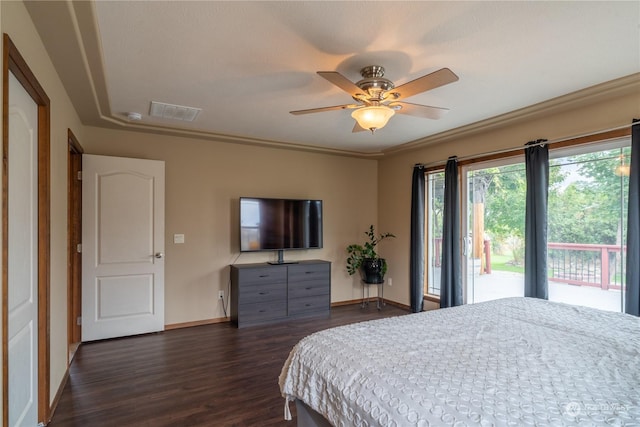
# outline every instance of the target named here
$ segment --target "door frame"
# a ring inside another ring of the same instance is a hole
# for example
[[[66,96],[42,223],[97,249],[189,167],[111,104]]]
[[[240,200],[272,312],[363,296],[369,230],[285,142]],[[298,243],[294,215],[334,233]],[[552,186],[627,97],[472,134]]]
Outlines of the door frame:
[[[67,270],[68,284],[68,361],[69,364],[81,342],[81,326],[77,320],[81,316],[82,262],[82,255],[77,245],[81,244],[82,232],[82,187],[81,180],[78,175],[82,170],[82,156],[84,150],[72,131],[68,128],[68,218],[67,222],[68,258]]]
[[[2,141],[3,146],[2,159],[3,163],[2,178],[2,363],[3,377],[2,391],[3,406],[2,415],[3,425],[8,425],[8,251],[8,169],[9,165],[8,146],[8,89],[9,71],[12,72],[38,106],[38,184],[38,353],[38,421],[47,424],[50,417],[50,326],[49,322],[50,262],[50,100],[14,44],[6,33],[3,36],[3,112]]]

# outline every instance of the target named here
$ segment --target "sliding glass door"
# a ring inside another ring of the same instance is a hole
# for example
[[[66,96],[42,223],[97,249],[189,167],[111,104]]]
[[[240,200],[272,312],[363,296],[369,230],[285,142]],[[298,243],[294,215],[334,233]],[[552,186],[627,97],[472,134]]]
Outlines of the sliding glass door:
[[[612,311],[623,311],[624,301],[625,253],[630,141],[626,138],[606,143],[553,151],[550,172],[553,182],[549,192],[548,229],[548,243],[549,300],[587,306]]]
[[[522,158],[511,158],[475,164],[463,167],[462,176],[463,181],[462,188],[463,211],[465,216],[462,221],[464,279],[466,283],[466,303],[472,303],[514,296],[522,296],[524,292],[524,218],[526,182],[524,164]]]
[[[625,251],[629,165],[630,157],[630,137],[550,150],[547,259],[550,300],[614,311],[624,311]],[[461,168],[461,225],[464,297],[466,304],[507,297],[524,296],[524,235],[526,180],[523,156],[467,164]],[[439,295],[442,234],[442,209],[444,189],[444,174],[440,170],[426,174],[427,186],[426,275],[425,294],[435,298]]]

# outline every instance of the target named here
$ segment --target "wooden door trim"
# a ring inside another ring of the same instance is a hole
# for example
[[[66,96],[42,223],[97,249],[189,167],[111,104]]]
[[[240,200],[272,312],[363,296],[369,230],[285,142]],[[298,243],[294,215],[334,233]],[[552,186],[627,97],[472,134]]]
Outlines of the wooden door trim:
[[[69,349],[68,356],[70,360],[71,347],[81,342],[81,327],[76,320],[81,314],[81,260],[77,250],[77,244],[81,243],[81,238],[78,234],[78,229],[82,219],[81,210],[82,203],[81,189],[77,174],[82,168],[82,156],[84,150],[70,128],[68,131],[68,191],[68,219],[67,223],[68,259],[67,273],[68,283],[68,343]],[[79,164],[77,168],[75,158],[79,158]]]
[[[50,418],[50,328],[49,322],[50,314],[49,302],[50,282],[50,100],[14,44],[6,33],[3,36],[3,101],[2,157],[3,165],[2,178],[2,261],[2,331],[3,409],[2,413],[3,425],[8,425],[8,246],[8,169],[9,165],[8,150],[8,92],[9,70],[13,74],[38,106],[38,276],[38,421],[48,425]]]

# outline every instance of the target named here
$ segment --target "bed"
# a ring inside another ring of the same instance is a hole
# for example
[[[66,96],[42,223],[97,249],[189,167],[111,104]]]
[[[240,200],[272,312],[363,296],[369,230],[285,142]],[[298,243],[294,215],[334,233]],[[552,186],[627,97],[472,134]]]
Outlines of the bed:
[[[284,365],[279,379],[280,389],[285,400],[285,418],[290,419],[289,403],[296,401],[299,425],[368,426],[418,426],[601,425],[640,426],[640,319],[633,316],[529,298],[507,298],[498,300],[353,324],[322,331],[305,337],[294,347]]]

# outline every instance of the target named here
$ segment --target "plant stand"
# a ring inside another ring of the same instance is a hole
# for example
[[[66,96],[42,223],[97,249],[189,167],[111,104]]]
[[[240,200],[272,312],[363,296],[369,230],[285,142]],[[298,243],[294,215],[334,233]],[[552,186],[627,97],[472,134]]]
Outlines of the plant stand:
[[[385,305],[384,298],[383,292],[384,294],[384,281],[377,283],[369,283],[361,280],[362,286],[362,299],[361,308],[368,307],[369,303],[370,295],[370,286],[378,285],[378,291],[376,301],[376,306],[379,311]],[[365,297],[365,287],[366,289],[366,300]]]

